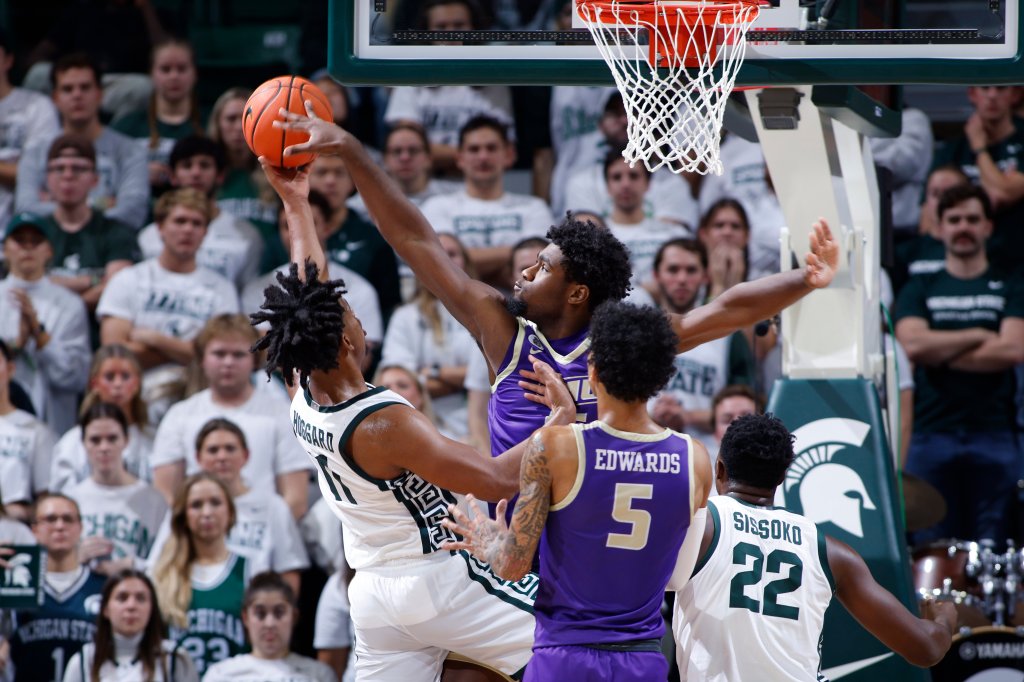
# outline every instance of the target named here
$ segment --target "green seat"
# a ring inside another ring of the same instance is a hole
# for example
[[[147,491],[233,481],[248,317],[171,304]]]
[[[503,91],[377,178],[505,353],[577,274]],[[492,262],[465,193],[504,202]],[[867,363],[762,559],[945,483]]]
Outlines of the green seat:
[[[236,86],[253,88],[272,77],[296,73],[300,67],[299,44],[300,28],[294,25],[244,26],[220,27],[201,26],[192,28],[190,37],[195,50],[198,73],[197,92],[201,105],[210,106],[224,90]]]

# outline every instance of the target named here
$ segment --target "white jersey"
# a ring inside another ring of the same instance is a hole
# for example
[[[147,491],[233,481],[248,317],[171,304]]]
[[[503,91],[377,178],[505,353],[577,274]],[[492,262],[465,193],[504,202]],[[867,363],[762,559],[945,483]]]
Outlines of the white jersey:
[[[232,282],[240,290],[258,275],[264,245],[261,235],[249,221],[235,216],[227,211],[222,211],[209,223],[206,234],[196,255],[197,265],[217,273]],[[140,231],[137,240],[144,259],[157,258],[164,248],[156,223],[151,223]]]
[[[422,205],[422,213],[437,233],[453,233],[468,249],[476,248],[513,245],[523,238],[535,236],[543,237],[554,222],[550,209],[544,201],[536,197],[506,192],[499,199],[487,200],[470,197],[463,188],[455,193],[433,196]]]
[[[412,472],[406,472],[392,480],[379,480],[364,472],[345,450],[346,443],[359,423],[370,414],[389,405],[403,405],[413,409],[405,399],[385,387],[368,387],[367,391],[339,405],[321,406],[314,402],[307,389],[299,390],[292,401],[291,416],[295,436],[318,466],[321,492],[333,511],[342,521],[346,557],[350,566],[357,570],[401,559],[411,559],[437,551],[443,542],[454,539],[455,535],[440,524],[448,515],[447,505],[459,502],[454,493],[426,481]]]
[[[203,677],[203,682],[336,682],[337,678],[333,671],[324,664],[309,658],[292,653],[285,658],[271,660],[257,658],[251,654],[242,654],[217,663],[211,666]]]
[[[678,224],[645,217],[641,222],[634,224],[624,224],[607,220],[608,230],[627,247],[632,271],[631,283],[635,289],[643,284],[654,280],[653,263],[658,250],[668,240],[695,236],[686,228]]]
[[[714,539],[704,556],[699,559],[693,576],[677,594],[673,624],[681,680],[708,682],[786,682],[819,680],[820,639],[825,613],[834,592],[833,579],[828,564],[825,537],[809,519],[779,508],[754,506],[723,494],[708,501],[708,511],[715,525]]]

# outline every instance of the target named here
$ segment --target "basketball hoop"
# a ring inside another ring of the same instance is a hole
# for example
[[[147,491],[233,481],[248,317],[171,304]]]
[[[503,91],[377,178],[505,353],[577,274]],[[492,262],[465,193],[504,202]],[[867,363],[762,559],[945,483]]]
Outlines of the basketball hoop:
[[[719,155],[719,139],[725,108],[744,57],[747,31],[758,14],[758,0],[575,0],[577,15],[586,23],[600,52],[612,72],[626,108],[628,143],[622,155],[631,166],[639,160],[652,172],[667,164],[674,172],[723,173]]]

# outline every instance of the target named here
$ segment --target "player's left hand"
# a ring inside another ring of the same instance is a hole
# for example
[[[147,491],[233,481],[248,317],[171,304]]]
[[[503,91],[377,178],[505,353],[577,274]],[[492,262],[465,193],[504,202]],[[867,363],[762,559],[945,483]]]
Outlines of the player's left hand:
[[[810,249],[805,260],[804,282],[812,288],[824,288],[831,283],[838,268],[839,256],[839,246],[833,237],[825,218],[820,218],[815,222],[810,238]]]
[[[496,504],[495,519],[491,519],[486,510],[471,493],[466,498],[466,513],[456,504],[449,505],[448,510],[453,518],[442,519],[442,525],[461,536],[462,541],[448,541],[441,545],[441,550],[466,550],[478,558],[489,563],[488,556],[491,550],[495,550],[508,529],[505,519],[505,511],[507,507],[507,500],[503,499]]]
[[[547,363],[534,356],[530,356],[530,360],[533,366],[533,370],[520,370],[520,375],[525,379],[518,382],[519,387],[524,389],[524,396],[527,400],[544,405],[550,408],[552,413],[546,424],[569,424],[575,422],[576,406],[573,397],[559,374]]]

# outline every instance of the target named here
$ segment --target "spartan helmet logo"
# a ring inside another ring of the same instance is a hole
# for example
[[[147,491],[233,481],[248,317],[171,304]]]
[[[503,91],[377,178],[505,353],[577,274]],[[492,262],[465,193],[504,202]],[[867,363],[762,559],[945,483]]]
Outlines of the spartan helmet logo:
[[[830,522],[854,536],[863,537],[861,510],[875,510],[876,506],[871,499],[859,474],[852,468],[832,461],[835,454],[847,447],[861,447],[870,429],[870,425],[857,420],[842,418],[828,418],[812,422],[794,430],[796,458],[788,471],[783,485],[777,493],[777,504],[783,504],[793,488],[798,486],[802,514],[815,523]]]

